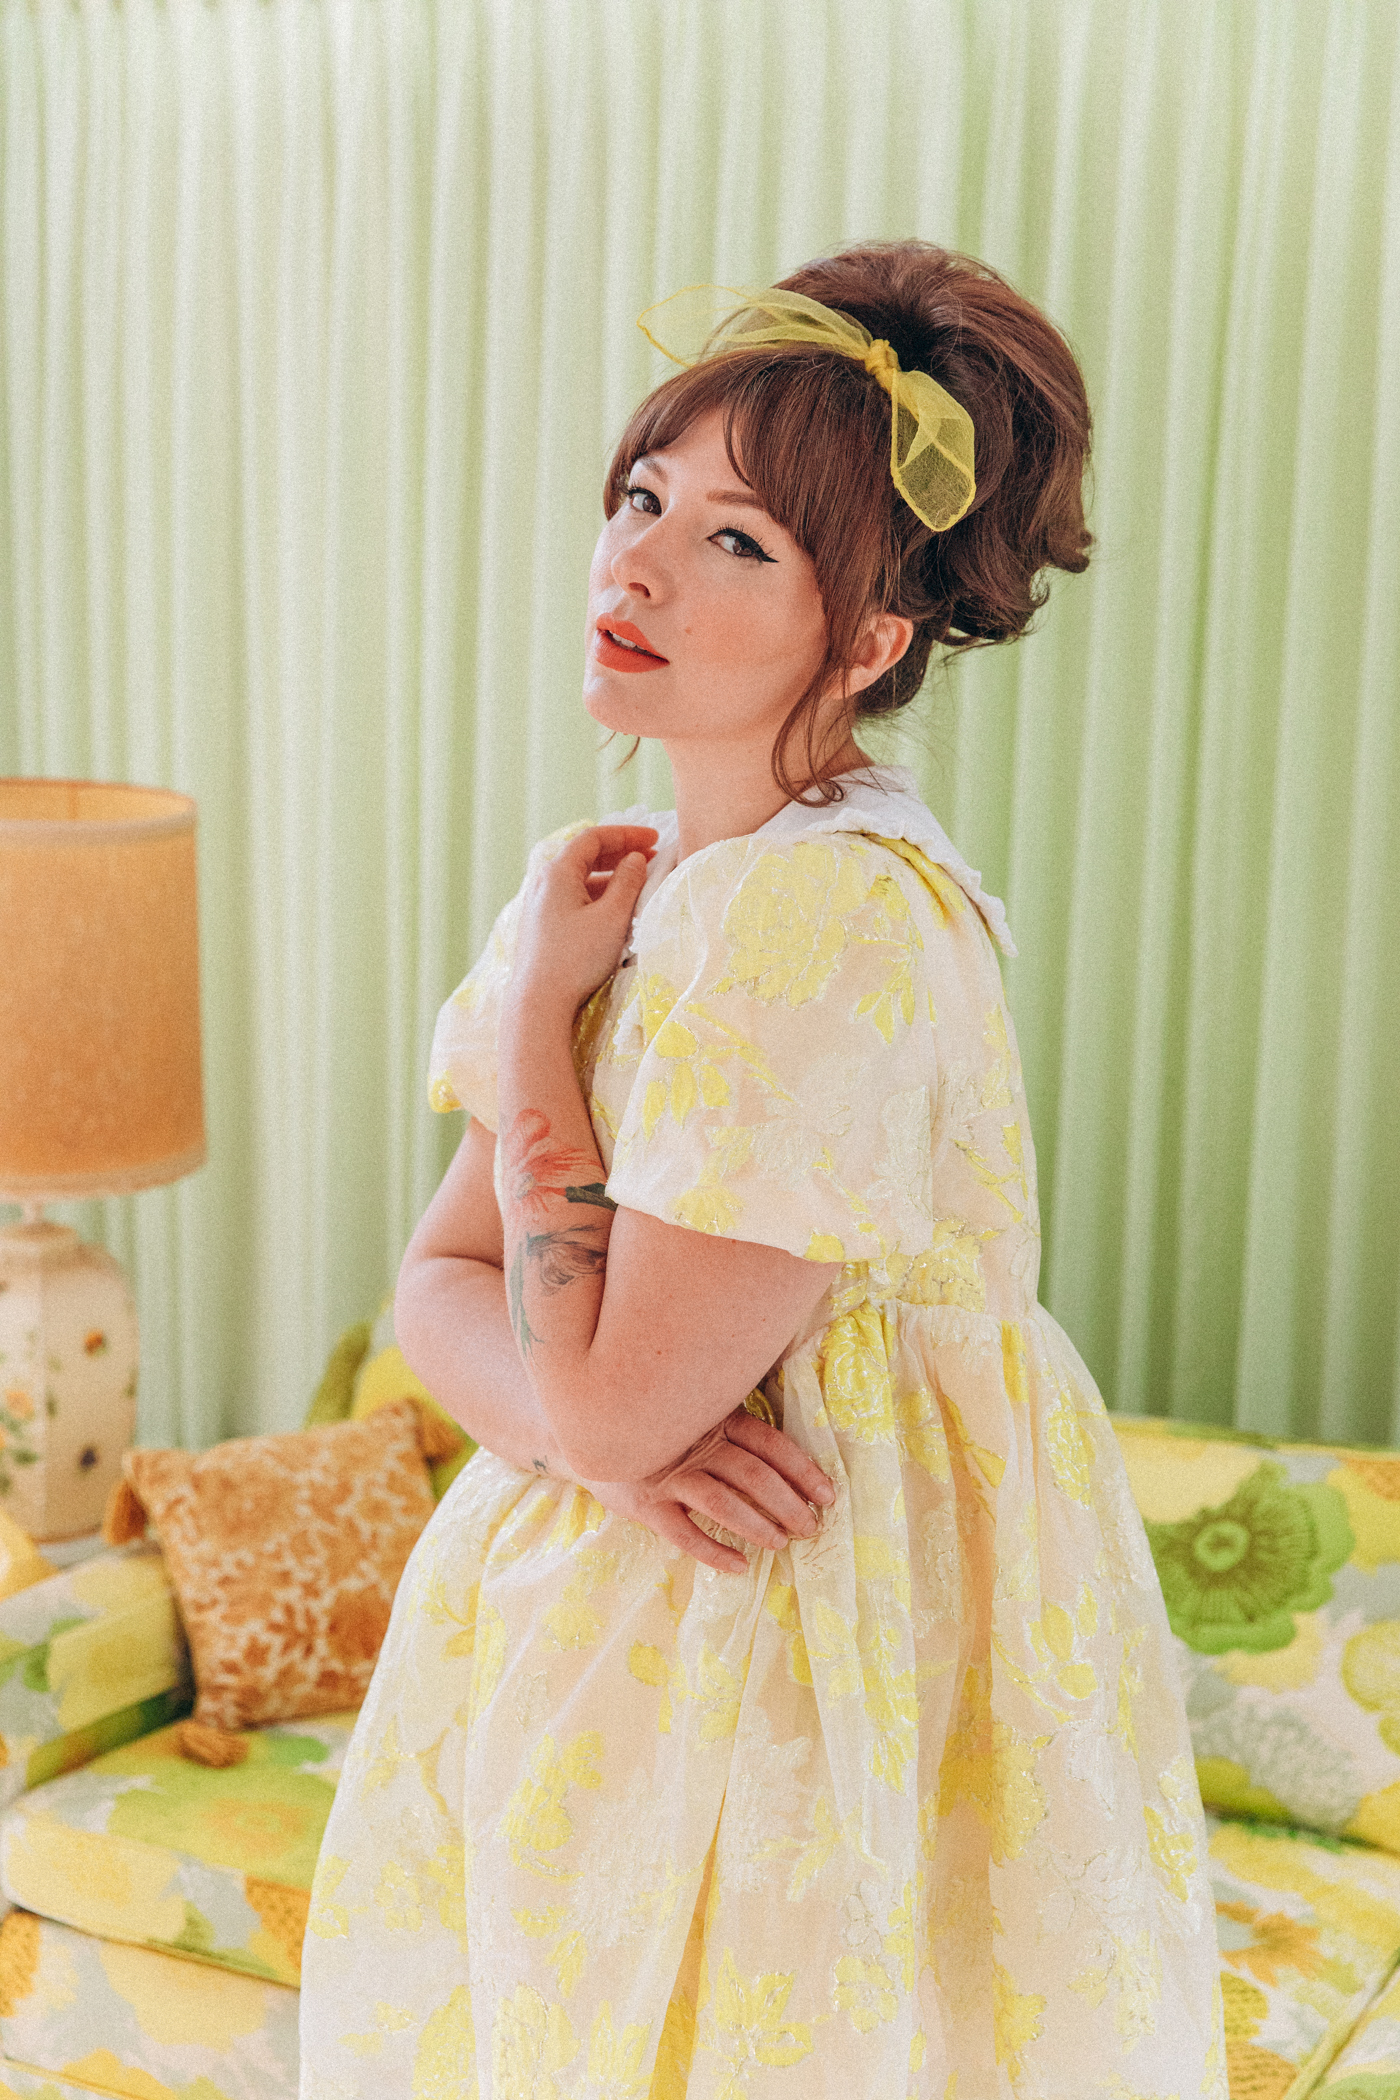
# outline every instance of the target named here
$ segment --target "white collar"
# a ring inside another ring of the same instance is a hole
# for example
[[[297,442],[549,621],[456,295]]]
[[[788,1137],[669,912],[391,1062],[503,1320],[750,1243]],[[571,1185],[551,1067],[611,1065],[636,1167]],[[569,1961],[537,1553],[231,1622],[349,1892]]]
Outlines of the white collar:
[[[1001,899],[982,889],[980,874],[963,859],[921,797],[913,775],[906,767],[871,765],[836,776],[845,790],[841,802],[819,805],[789,802],[750,836],[783,841],[834,832],[856,832],[903,839],[919,848],[931,861],[945,870],[975,905],[994,940],[1006,955],[1017,955]],[[639,914],[674,869],[678,826],[675,811],[651,812],[639,804],[598,820],[605,823],[652,824],[658,831],[657,851],[636,907]]]

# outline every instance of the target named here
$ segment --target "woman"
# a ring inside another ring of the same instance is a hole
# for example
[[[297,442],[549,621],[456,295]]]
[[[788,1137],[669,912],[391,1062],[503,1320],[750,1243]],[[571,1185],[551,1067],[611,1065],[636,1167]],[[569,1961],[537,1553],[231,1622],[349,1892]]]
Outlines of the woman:
[[[1031,1132],[994,947],[1011,950],[1004,917],[898,770],[869,766],[853,731],[917,693],[931,650],[1016,638],[1041,600],[1044,568],[1083,569],[1088,410],[1075,360],[1046,319],[983,265],[913,242],[818,261],[727,317],[700,357],[639,407],[613,461],[590,584],[584,704],[607,729],[662,740],[675,776],[676,811],[570,831],[536,849],[524,885],[438,1024],[433,1100],[472,1114],[461,1147],[406,1253],[395,1315],[418,1371],[486,1448],[452,1487],[411,1560],[326,1833],[307,1940],[303,2020],[306,2100],[352,2095],[991,2100],[991,2095],[1223,2097],[1223,2043],[1199,1801],[1158,1587],[1098,1393],[1066,1337],[1036,1302],[1038,1239]]]

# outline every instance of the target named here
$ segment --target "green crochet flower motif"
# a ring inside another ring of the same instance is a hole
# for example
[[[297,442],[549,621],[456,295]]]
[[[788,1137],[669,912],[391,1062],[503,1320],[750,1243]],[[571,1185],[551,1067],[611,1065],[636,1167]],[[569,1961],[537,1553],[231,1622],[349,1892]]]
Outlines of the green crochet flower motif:
[[[1283,1465],[1267,1460],[1243,1481],[1228,1501],[1176,1523],[1148,1522],[1145,1526],[1173,1631],[1194,1651],[1214,1656],[1236,1648],[1256,1653],[1284,1648],[1295,1638],[1294,1613],[1316,1609],[1333,1595],[1329,1575],[1348,1560],[1354,1543],[1343,1496],[1328,1484],[1291,1485]]]

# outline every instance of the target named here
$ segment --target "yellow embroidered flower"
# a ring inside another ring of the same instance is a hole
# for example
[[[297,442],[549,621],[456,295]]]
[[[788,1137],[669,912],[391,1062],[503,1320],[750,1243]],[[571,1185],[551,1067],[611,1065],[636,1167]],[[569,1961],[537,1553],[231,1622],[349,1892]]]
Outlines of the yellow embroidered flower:
[[[792,1974],[759,1973],[747,1984],[739,1973],[732,1950],[726,1949],[720,1963],[708,2015],[716,2033],[711,2045],[728,2063],[728,2074],[718,2089],[717,2100],[742,2100],[753,2065],[776,2068],[791,2067],[812,2053],[811,2025],[787,2020],[784,2016],[795,1978]]]
[[[867,2033],[881,2022],[892,2019],[897,2009],[897,1997],[889,1976],[881,1963],[846,1954],[835,1965],[832,1997],[835,2008],[845,2011],[858,2032]]]
[[[573,1836],[573,1821],[564,1804],[570,1786],[596,1790],[602,1783],[596,1764],[604,1742],[598,1730],[580,1732],[560,1753],[552,1736],[544,1736],[536,1751],[529,1776],[517,1787],[505,1810],[504,1827],[516,1864],[530,1864],[527,1854],[556,1850]],[[562,1870],[541,1864],[540,1871],[556,1875]]]
[[[386,1928],[391,1931],[417,1931],[422,1928],[423,1918],[416,1878],[397,1860],[391,1859],[384,1863],[374,1897]]]
[[[834,1427],[864,1443],[894,1440],[895,1416],[884,1319],[878,1307],[867,1301],[832,1323],[821,1343],[819,1358],[821,1384],[826,1411]]]
[[[1013,2087],[1022,2075],[1021,2055],[1029,2043],[1038,2038],[1041,2031],[1041,2019],[1046,2001],[1042,1995],[1019,1993],[1009,1972],[998,1963],[993,1965],[994,2023],[995,2052],[997,2064],[1005,2065]]]
[[[645,2066],[646,2045],[649,2029],[646,2024],[627,2024],[618,2032],[614,2029],[610,2002],[602,2001],[590,2031],[587,2061],[588,2078],[591,2082],[590,2100],[634,2100],[640,2100],[651,2085]]]
[[[989,1229],[974,1230],[959,1219],[946,1217],[935,1220],[931,1245],[905,1264],[897,1260],[891,1266],[897,1299],[915,1305],[953,1304],[978,1313],[986,1310],[986,1285],[982,1265],[982,1244],[995,1236]]]
[[[743,881],[726,912],[722,926],[730,945],[728,970],[715,988],[719,994],[740,985],[768,1004],[780,999],[795,1008],[819,996],[847,945],[846,917],[857,909],[867,895],[863,849],[820,842],[800,842],[785,853],[764,854]]]
[[[492,2032],[492,2087],[496,2093],[510,2096],[510,2100],[555,2100],[562,2090],[554,2075],[567,2067],[578,2052],[579,2043],[563,2006],[550,2004],[532,1987],[523,1983],[499,2003]]]
[[[446,2003],[431,2014],[424,2025],[415,2054],[412,2093],[412,2100],[476,2100],[479,2088],[476,2070],[474,2033],[470,1997],[465,1985],[455,1987]]]

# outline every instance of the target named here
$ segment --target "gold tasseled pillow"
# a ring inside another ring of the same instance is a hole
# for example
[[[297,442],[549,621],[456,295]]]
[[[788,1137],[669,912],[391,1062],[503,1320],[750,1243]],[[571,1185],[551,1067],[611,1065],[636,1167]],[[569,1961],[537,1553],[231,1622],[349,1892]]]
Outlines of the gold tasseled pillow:
[[[148,1523],[157,1531],[188,1639],[196,1685],[196,1710],[183,1747],[204,1762],[227,1762],[238,1753],[216,1739],[239,1729],[351,1708],[365,1695],[403,1566],[435,1506],[427,1464],[441,1455],[441,1435],[429,1414],[407,1398],[357,1421],[228,1441],[198,1455],[176,1450],[129,1450],[103,1526],[110,1543],[140,1535]]]

